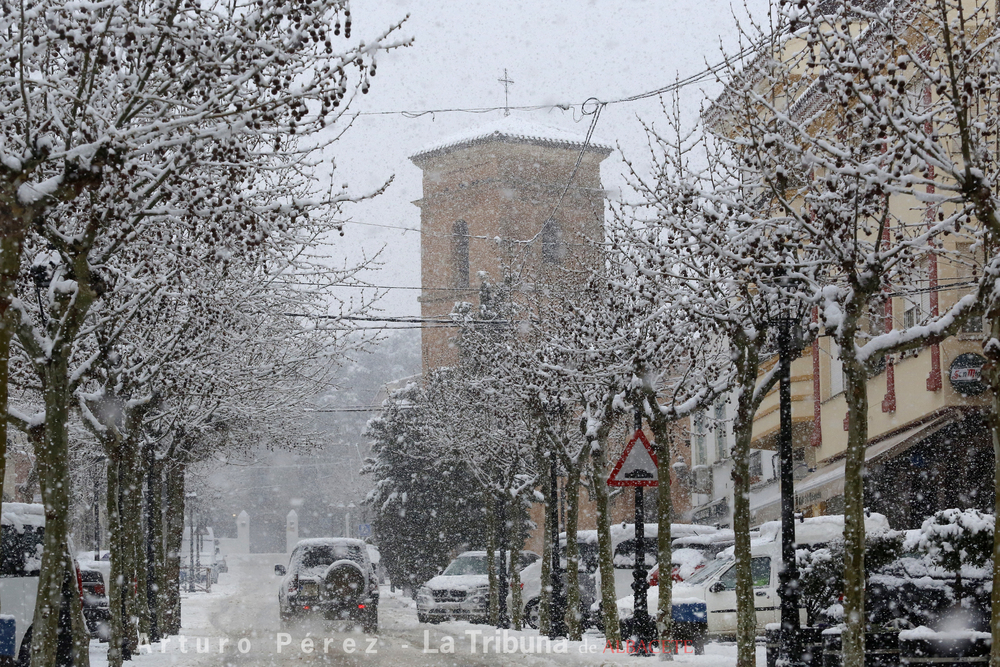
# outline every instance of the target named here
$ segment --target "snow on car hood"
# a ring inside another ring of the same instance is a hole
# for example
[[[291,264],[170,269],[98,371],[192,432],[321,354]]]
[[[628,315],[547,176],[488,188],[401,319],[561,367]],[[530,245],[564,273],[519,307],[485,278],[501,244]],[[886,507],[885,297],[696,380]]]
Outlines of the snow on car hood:
[[[427,582],[423,585],[433,589],[470,589],[489,585],[488,575],[462,575],[448,576],[438,575]]]

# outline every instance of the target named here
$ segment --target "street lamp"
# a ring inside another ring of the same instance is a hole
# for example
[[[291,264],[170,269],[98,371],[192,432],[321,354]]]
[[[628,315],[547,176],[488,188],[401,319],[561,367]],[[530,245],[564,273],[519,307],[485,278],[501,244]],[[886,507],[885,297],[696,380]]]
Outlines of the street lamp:
[[[100,516],[101,476],[101,465],[107,460],[103,455],[98,455],[93,459],[97,467],[94,476],[93,495],[94,493],[93,506],[94,532],[94,561],[100,561],[100,539],[101,535]]]
[[[795,505],[794,501],[791,396],[791,364],[802,348],[803,338],[799,319],[788,313],[771,321],[777,328],[777,340],[779,356],[779,408],[780,426],[778,446],[780,473],[781,547],[782,566],[779,577],[780,615],[781,627],[779,654],[790,664],[799,664],[801,657],[801,646],[799,638],[799,606],[798,575],[795,554]]]

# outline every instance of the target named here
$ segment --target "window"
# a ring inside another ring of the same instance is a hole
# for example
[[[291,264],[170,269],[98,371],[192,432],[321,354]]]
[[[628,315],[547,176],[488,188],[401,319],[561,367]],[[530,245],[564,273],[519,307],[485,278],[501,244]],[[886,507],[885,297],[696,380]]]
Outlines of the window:
[[[721,461],[728,458],[728,452],[725,421],[726,419],[726,404],[723,402],[717,402],[714,411],[715,423],[716,459]]]
[[[301,567],[306,569],[324,567],[340,560],[350,560],[363,566],[364,558],[359,547],[352,545],[341,545],[322,545],[307,547],[301,554]]]
[[[560,226],[556,221],[549,219],[543,226],[541,231],[542,251],[542,258],[544,263],[553,264],[557,264],[561,263],[563,250],[562,233]]]
[[[843,363],[840,357],[840,349],[836,342],[831,337],[830,342],[831,346],[830,357],[831,355],[830,371],[830,397],[834,396],[844,391],[845,382],[844,375]]]
[[[635,563],[636,539],[632,538],[624,541],[618,545],[615,549],[613,557],[613,564],[616,569],[630,569],[634,567]],[[647,568],[650,568],[656,565],[658,561],[658,541],[656,537],[645,536],[643,540],[644,550],[644,561]]]
[[[488,565],[485,554],[478,556],[465,556],[457,558],[448,566],[442,574],[446,576],[477,575],[486,575],[488,572]]]
[[[470,284],[469,245],[469,232],[467,222],[459,220],[453,225],[452,254],[452,266],[454,285],[459,288],[468,288]]]
[[[760,481],[763,476],[762,453],[759,449],[751,452],[749,462],[749,472],[752,483]]]
[[[907,303],[904,311],[903,324],[904,329],[909,329],[915,327],[918,323],[918,307],[914,304]]]
[[[703,465],[707,463],[707,456],[705,438],[705,433],[704,414],[699,412],[692,419],[693,443],[694,447],[695,465]]]
[[[770,585],[771,573],[770,557],[757,557],[751,559],[751,577],[754,587],[766,587]],[[736,586],[736,569],[734,564],[730,569],[725,572],[720,579],[720,582],[726,591],[735,590]]]
[[[694,493],[711,495],[714,491],[713,484],[712,468],[703,465],[695,467],[692,471],[692,492]]]

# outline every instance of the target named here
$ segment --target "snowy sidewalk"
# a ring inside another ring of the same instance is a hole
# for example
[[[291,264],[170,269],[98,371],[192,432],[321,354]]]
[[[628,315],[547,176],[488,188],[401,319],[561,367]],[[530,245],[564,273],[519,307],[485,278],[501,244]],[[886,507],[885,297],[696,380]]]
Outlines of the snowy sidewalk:
[[[278,667],[282,665],[362,665],[399,667],[484,666],[525,665],[535,667],[637,665],[659,662],[658,658],[642,658],[606,651],[602,636],[589,632],[582,642],[550,642],[535,631],[499,631],[489,626],[457,621],[432,625],[417,622],[415,603],[383,586],[379,612],[381,630],[375,638],[321,621],[302,623],[284,632],[279,628],[277,602],[278,579],[273,573],[274,564],[286,561],[285,555],[254,555],[229,558],[230,569],[208,593],[183,594],[182,635],[140,650],[131,663],[136,667],[165,667],[175,665],[197,667]],[[710,667],[735,666],[735,644],[709,643],[705,655],[682,654],[675,656],[675,662]],[[106,667],[107,644],[91,643],[91,667]],[[764,646],[758,646],[757,665],[765,665]]]

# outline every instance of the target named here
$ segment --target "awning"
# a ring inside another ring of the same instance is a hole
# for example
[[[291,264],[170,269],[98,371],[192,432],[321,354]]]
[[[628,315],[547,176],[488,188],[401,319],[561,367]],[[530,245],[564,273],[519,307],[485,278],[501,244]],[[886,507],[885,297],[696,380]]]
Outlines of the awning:
[[[962,419],[964,415],[961,411],[953,410],[930,420],[884,438],[868,446],[865,455],[866,465],[877,464],[895,457],[947,426]],[[796,508],[803,508],[844,495],[845,461],[842,459],[819,469],[796,482],[794,486]],[[771,517],[780,505],[780,498],[751,509],[754,517]]]

